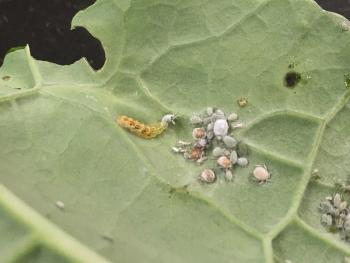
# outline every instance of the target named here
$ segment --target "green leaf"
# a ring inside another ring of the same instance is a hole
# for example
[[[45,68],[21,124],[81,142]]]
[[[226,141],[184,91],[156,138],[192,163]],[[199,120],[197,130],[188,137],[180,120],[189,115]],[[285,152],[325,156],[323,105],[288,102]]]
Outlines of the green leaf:
[[[72,27],[83,26],[102,42],[107,57],[104,68],[94,72],[84,59],[66,67],[32,59],[29,47],[8,54],[0,71],[0,231],[0,262],[286,262],[339,262],[350,253],[350,247],[335,233],[329,233],[319,222],[318,206],[321,199],[335,191],[334,182],[347,179],[350,167],[350,101],[345,76],[350,73],[350,34],[340,26],[345,19],[323,11],[312,0],[237,0],[207,1],[202,0],[180,1],[154,0],[100,0],[74,18]],[[236,111],[246,126],[235,134],[249,146],[249,167],[235,169],[236,179],[232,184],[221,180],[208,186],[198,183],[197,178],[202,168],[169,151],[178,139],[190,139],[191,127],[187,120],[192,113],[208,106],[218,106],[228,112]],[[162,115],[173,111],[181,116],[177,124],[156,140],[145,140],[130,134],[116,125],[115,117],[124,114],[149,123],[158,121]],[[266,164],[272,174],[271,182],[261,185],[254,183],[251,174],[255,164]],[[294,87],[284,87],[284,76],[291,71],[299,73],[302,80]],[[242,96],[250,101],[246,107],[240,109],[236,102]],[[310,181],[312,171],[317,168],[322,178],[318,181]],[[55,206],[58,200],[64,203],[64,209]]]

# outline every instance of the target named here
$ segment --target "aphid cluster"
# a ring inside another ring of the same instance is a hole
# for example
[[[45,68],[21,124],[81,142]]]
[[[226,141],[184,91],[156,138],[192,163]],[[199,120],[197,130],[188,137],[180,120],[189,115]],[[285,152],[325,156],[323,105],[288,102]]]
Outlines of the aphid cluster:
[[[185,159],[194,161],[201,164],[208,159],[208,154],[211,152],[216,161],[217,165],[224,173],[226,180],[230,181],[234,179],[233,168],[236,166],[244,167],[248,165],[248,159],[243,156],[247,155],[247,148],[242,142],[238,142],[232,135],[232,130],[243,127],[242,123],[238,121],[238,115],[234,113],[227,115],[221,110],[208,107],[204,112],[192,115],[189,122],[196,127],[192,131],[193,142],[187,142],[179,141],[173,149],[174,152],[183,154]],[[213,170],[209,169],[205,169],[200,176],[200,180],[208,183],[212,183],[216,180],[216,176]]]
[[[350,210],[347,202],[342,199],[339,193],[337,193],[333,196],[326,197],[324,201],[321,202],[319,206],[319,210],[321,214],[320,220],[322,225],[323,225],[333,232],[339,232],[340,237],[345,240],[350,241]]]

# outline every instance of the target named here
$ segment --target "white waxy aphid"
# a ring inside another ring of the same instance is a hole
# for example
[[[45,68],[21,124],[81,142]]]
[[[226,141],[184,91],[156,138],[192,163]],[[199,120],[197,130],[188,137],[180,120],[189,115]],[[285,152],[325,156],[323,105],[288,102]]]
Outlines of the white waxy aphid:
[[[182,146],[186,146],[191,145],[191,142],[188,142],[180,140],[176,143]]]
[[[62,201],[58,200],[58,202],[57,200],[55,204],[56,206],[56,207],[62,210],[66,209],[65,208],[65,205]]]
[[[181,147],[172,147],[172,151],[176,153],[183,153],[187,150]]]
[[[212,131],[214,128],[214,123],[209,123],[207,126],[207,131]]]
[[[235,123],[231,124],[231,127],[234,131],[234,129],[243,128],[244,126],[244,124],[240,122]]]
[[[215,147],[212,152],[213,156],[215,157],[219,157],[224,155],[225,151],[226,150],[220,147]]]
[[[209,169],[204,169],[206,170],[203,170],[199,178],[201,182],[211,183],[215,182],[216,178],[216,176],[213,170]]]
[[[237,152],[233,150],[230,155],[230,161],[233,163],[231,164],[235,164],[236,163],[238,159]]]
[[[214,134],[217,136],[226,136],[228,131],[228,124],[226,120],[224,119],[219,119],[215,121],[214,126]]]
[[[205,137],[206,136],[206,132],[204,128],[200,127],[202,128],[197,128],[193,129],[192,134],[192,135],[194,139],[200,139]]]
[[[212,115],[214,111],[212,107],[208,107],[206,110],[207,115],[210,116]]]
[[[247,158],[243,157],[241,157],[237,159],[237,164],[241,167],[246,167],[248,164],[249,163]]]
[[[225,179],[228,181],[232,181],[234,176],[231,170],[229,169],[228,168],[225,172]]]
[[[167,123],[171,123],[170,122],[175,125],[175,123],[176,115],[174,114],[167,114],[163,116],[161,122]]]
[[[254,170],[253,173],[253,175],[257,181],[261,184],[264,183],[269,180],[270,176],[270,174],[266,166],[264,165],[257,165]]]
[[[231,121],[236,121],[238,119],[238,115],[235,113],[231,113],[227,118],[228,121],[233,122]]]
[[[223,141],[228,148],[234,148],[237,144],[237,142],[233,137],[226,135],[223,139]]]
[[[339,208],[342,201],[341,198],[340,194],[336,193],[333,198],[333,205],[337,208]]]
[[[225,156],[222,156],[218,158],[217,161],[218,165],[223,168],[226,169],[228,169],[232,167],[232,163],[229,158]]]
[[[328,214],[322,214],[321,217],[321,224],[328,227],[331,226],[332,226],[332,216]]]
[[[193,115],[192,117],[191,115],[190,122],[190,123],[196,125],[194,124],[199,124],[203,123],[203,119],[199,116],[197,115]]]

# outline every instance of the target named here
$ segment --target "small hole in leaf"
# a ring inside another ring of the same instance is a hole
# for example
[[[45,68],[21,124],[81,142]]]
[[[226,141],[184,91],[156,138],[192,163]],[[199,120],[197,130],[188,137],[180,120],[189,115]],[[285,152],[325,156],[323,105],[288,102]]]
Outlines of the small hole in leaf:
[[[294,71],[291,71],[287,73],[284,78],[284,85],[288,88],[293,88],[300,82],[301,78],[301,74]]]

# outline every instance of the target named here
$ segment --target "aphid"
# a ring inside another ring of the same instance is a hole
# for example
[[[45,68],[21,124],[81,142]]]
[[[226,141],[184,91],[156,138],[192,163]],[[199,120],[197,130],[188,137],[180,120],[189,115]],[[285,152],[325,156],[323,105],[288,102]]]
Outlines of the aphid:
[[[225,149],[219,147],[215,147],[212,152],[213,156],[215,157],[219,157],[224,155],[225,151]]]
[[[328,213],[333,214],[334,209],[332,205],[329,201],[322,201],[319,206],[319,209],[321,213]]]
[[[240,107],[245,107],[248,103],[248,99],[243,97],[239,99],[238,98],[237,102]]]
[[[327,214],[322,214],[321,217],[321,224],[327,227],[328,227],[332,226],[332,222],[333,220],[331,215]]]
[[[186,159],[195,160],[197,160],[201,158],[202,156],[203,158],[204,153],[203,149],[198,147],[194,147],[189,150],[189,151],[184,154],[186,155],[184,155]]]
[[[244,124],[240,122],[236,123],[231,124],[231,128],[233,129],[242,128],[244,127]]]
[[[150,139],[155,137],[159,135],[165,131],[167,129],[170,122],[174,124],[175,123],[174,121],[176,117],[176,115],[172,114],[168,114],[164,116],[163,115],[161,122],[149,125],[147,125],[129,117],[125,116],[121,116],[117,118],[117,122],[121,127],[125,128],[131,132],[132,133],[138,136],[146,139]]]
[[[203,119],[199,116],[197,115],[193,115],[192,117],[191,115],[190,122],[191,124],[195,124],[194,125],[203,123]]]
[[[225,169],[228,169],[232,167],[232,163],[230,159],[225,156],[220,156],[222,157],[219,157],[217,161],[218,165]]]
[[[241,167],[246,167],[248,164],[249,163],[247,158],[243,157],[241,157],[237,159],[237,164]]]
[[[214,127],[214,124],[213,123],[209,123],[207,126],[207,129],[208,131],[212,131]]]
[[[225,172],[225,179],[228,181],[232,181],[234,176],[231,170],[229,169],[228,168]]]
[[[206,130],[203,128],[195,128],[194,130],[193,128],[192,135],[194,139],[200,139],[205,137],[206,135]]]
[[[176,153],[184,153],[186,150],[184,148],[180,147],[172,147],[172,151]]]
[[[56,207],[62,210],[64,210],[65,206],[65,204],[61,201],[57,200],[59,201],[56,201],[55,206],[56,204]]]
[[[254,170],[253,173],[253,175],[257,181],[261,184],[267,182],[269,180],[270,176],[270,174],[266,166],[264,165],[257,165]]]
[[[342,202],[341,197],[339,193],[336,193],[333,198],[333,205],[337,208],[339,208],[341,203]]]
[[[215,182],[216,178],[216,176],[213,170],[209,169],[204,169],[206,170],[203,170],[199,178],[200,181],[208,183],[212,183]]]
[[[208,140],[212,140],[214,137],[214,132],[212,131],[208,131],[207,134],[207,138]]]
[[[233,137],[229,136],[226,135],[223,139],[223,141],[228,148],[234,148],[237,144],[237,142]]]
[[[210,116],[212,115],[214,110],[213,109],[212,107],[208,107],[206,110],[207,115]]]
[[[182,146],[186,146],[191,145],[191,142],[188,142],[180,140],[176,143]]]
[[[238,119],[238,115],[235,113],[231,113],[227,118],[228,121],[233,122],[231,121],[236,121]]]
[[[231,164],[235,164],[236,163],[238,159],[237,152],[233,150],[230,155],[230,161],[233,163]]]
[[[214,126],[214,134],[217,136],[223,136],[227,135],[228,129],[228,124],[226,120],[224,119],[219,119],[215,121]]]

